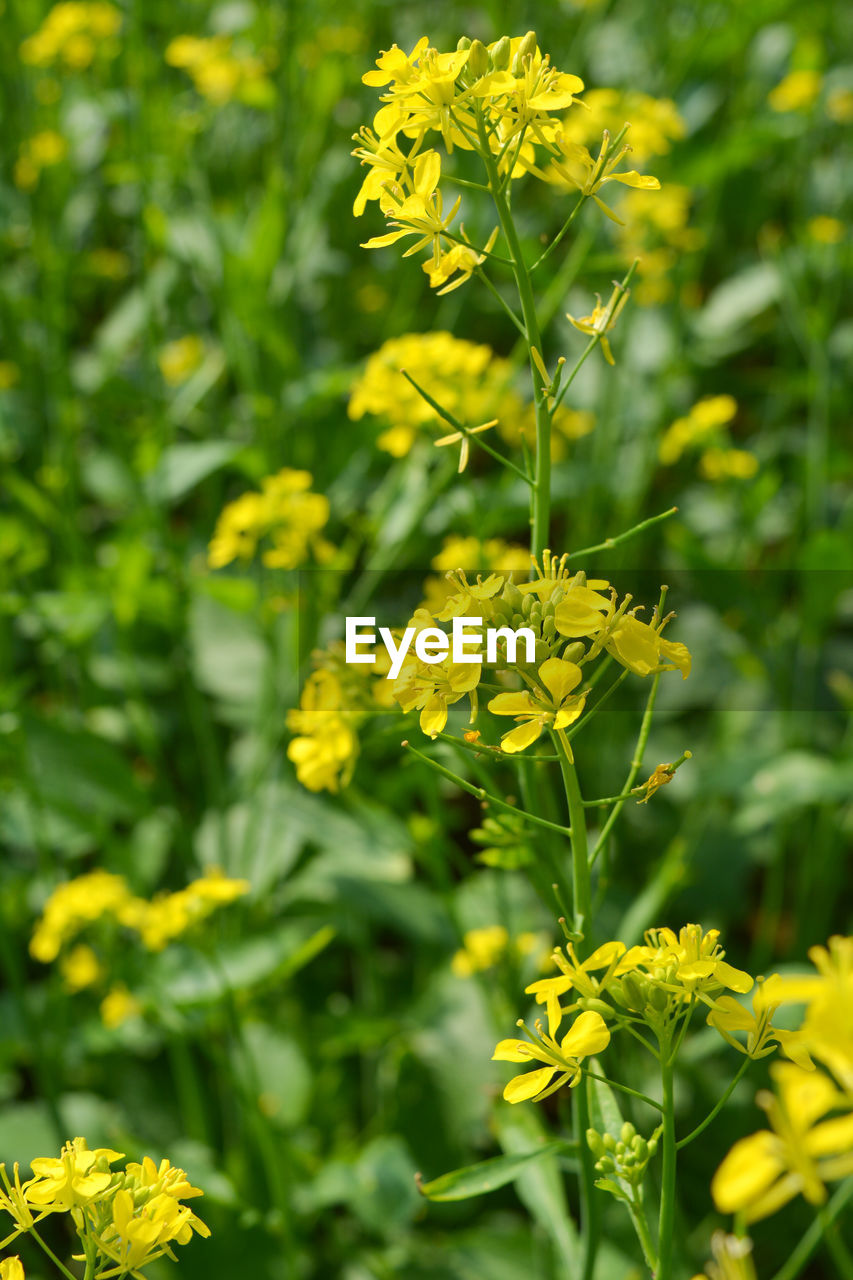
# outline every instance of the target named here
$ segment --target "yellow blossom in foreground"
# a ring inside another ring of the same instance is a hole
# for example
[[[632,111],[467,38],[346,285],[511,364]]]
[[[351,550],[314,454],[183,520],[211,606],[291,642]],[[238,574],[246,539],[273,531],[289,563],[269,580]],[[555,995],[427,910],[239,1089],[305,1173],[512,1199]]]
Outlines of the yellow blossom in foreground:
[[[833,936],[826,947],[816,946],[810,949],[809,956],[817,972],[792,975],[771,975],[756,1000],[757,1007],[772,1006],[790,1002],[803,1002],[806,1006],[805,1018],[797,1036],[797,1043],[828,1067],[848,1094],[853,1098],[853,937]]]
[[[448,708],[476,688],[482,673],[481,663],[457,663],[447,659],[433,663],[422,662],[415,654],[413,646],[393,684],[393,696],[405,714],[415,709],[420,711],[419,724],[423,733],[434,739],[445,728],[448,717]],[[413,619],[419,630],[431,629],[432,620],[427,614]]]
[[[122,1153],[106,1148],[90,1151],[85,1140],[78,1137],[64,1146],[58,1158],[37,1158],[30,1163],[34,1176],[24,1187],[27,1200],[32,1205],[50,1212],[62,1212],[85,1206],[101,1197],[111,1184],[114,1177],[109,1165],[124,1157]]]
[[[547,658],[539,668],[538,676],[545,690],[498,693],[488,704],[488,709],[496,715],[513,715],[519,726],[503,735],[500,748],[506,753],[516,753],[523,750],[537,740],[546,727],[558,731],[573,723],[582,714],[587,694],[573,692],[582,679],[582,671],[576,664],[557,658]]]
[[[15,1256],[3,1260],[0,1264],[0,1280],[25,1280],[25,1272],[19,1257]]]
[[[0,1248],[5,1247],[22,1232],[29,1231],[44,1213],[35,1218],[26,1197],[25,1190],[21,1183],[19,1165],[16,1161],[13,1168],[13,1179],[10,1181],[4,1164],[0,1164],[0,1178],[2,1182],[0,1189],[0,1209],[10,1215],[16,1230],[0,1242]]]
[[[579,1015],[561,1041],[555,1040],[562,1021],[562,1012],[559,1007],[548,1006],[548,1033],[544,1032],[541,1022],[537,1020],[534,1032],[528,1032],[530,1040],[510,1039],[500,1041],[493,1052],[493,1060],[519,1063],[542,1062],[544,1066],[513,1078],[504,1088],[503,1097],[510,1103],[533,1100],[538,1102],[566,1084],[573,1088],[581,1078],[581,1062],[585,1058],[602,1052],[610,1042],[610,1033],[600,1014],[594,1011],[585,1011]]]
[[[681,671],[683,680],[687,678],[691,669],[691,656],[685,644],[667,640],[652,626],[643,622],[631,614],[626,614],[619,622],[606,641],[605,647],[610,654],[636,674],[646,676],[653,673],[676,669]]]
[[[776,1093],[762,1091],[757,1098],[766,1111],[772,1127],[737,1142],[716,1172],[710,1189],[719,1212],[740,1212],[749,1223],[773,1214],[800,1193],[815,1206],[825,1202],[827,1194],[824,1184],[853,1174],[853,1114],[850,1110],[850,1099],[841,1094],[829,1077],[820,1071],[805,1071],[793,1064],[780,1062],[770,1067]],[[827,1119],[828,1114],[843,1108],[844,1113]]]
[[[158,354],[158,363],[162,376],[169,386],[178,386],[185,382],[200,366],[206,353],[204,339],[198,335],[189,334],[170,342],[163,347]]]
[[[790,71],[768,96],[768,103],[772,110],[778,113],[799,111],[804,112],[809,110],[819,96],[822,85],[822,75],[814,70],[801,69]]]

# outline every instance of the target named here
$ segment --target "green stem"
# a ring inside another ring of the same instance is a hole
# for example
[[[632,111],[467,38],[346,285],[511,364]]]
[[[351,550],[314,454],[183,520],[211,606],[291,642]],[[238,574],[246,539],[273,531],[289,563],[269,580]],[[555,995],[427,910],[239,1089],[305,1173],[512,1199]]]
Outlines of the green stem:
[[[551,412],[541,385],[541,375],[531,353],[534,346],[541,354],[543,350],[531,280],[505,191],[495,161],[490,152],[484,121],[481,114],[478,119],[482,155],[500,226],[508,247],[521,306],[533,386],[536,429],[535,473],[532,496],[531,553],[538,558],[549,544],[551,467]]]
[[[668,1048],[661,1045],[661,1065],[663,1120],[662,1144],[663,1162],[659,1226],[659,1263],[655,1280],[671,1280],[674,1222],[677,1149],[675,1137],[673,1088],[674,1066],[669,1060]]]
[[[78,1280],[63,1263],[58,1258],[38,1233],[33,1226],[29,1232],[35,1239],[45,1253],[68,1280]]]
[[[660,676],[659,672],[654,675],[652,686],[646,706],[629,774],[620,794],[629,795],[641,767],[650,731]],[[596,843],[590,863],[592,865],[605,845],[608,837],[626,801],[621,798],[614,807],[608,817]]]
[[[599,1074],[584,1070],[584,1075],[590,1079],[601,1081],[609,1086],[635,1098],[652,1107],[659,1111],[662,1111],[662,1105],[650,1097],[638,1091],[619,1083]]]
[[[477,787],[410,745],[407,740],[400,744],[409,752],[425,762],[432,768],[478,799],[495,805],[532,823],[565,836],[571,836],[571,829],[548,821],[507,802],[488,792],[482,787]]]
[[[583,1079],[575,1090],[580,1169],[581,1218],[584,1242],[584,1262],[580,1280],[593,1280],[600,1228],[595,1182],[594,1156],[586,1140],[586,1133],[590,1126],[590,1113],[589,1092],[592,1086],[588,1079]]]
[[[646,1263],[654,1278],[658,1264],[657,1257],[651,1237],[644,1209],[639,1200],[630,1200],[627,1205],[632,1222],[643,1252]]]
[[[725,1104],[750,1064],[751,1058],[745,1057],[735,1076],[725,1091],[706,1118],[690,1133],[676,1143],[676,1148],[679,1150],[689,1144],[705,1130],[713,1121]]]
[[[853,1178],[849,1178],[840,1185],[824,1208],[821,1218],[816,1218],[807,1230],[784,1264],[773,1276],[771,1280],[795,1280],[818,1245],[827,1228],[835,1219],[853,1195]]]
[[[822,1206],[818,1212],[818,1216],[827,1250],[836,1266],[840,1280],[853,1280],[853,1259],[838,1230],[837,1224],[827,1218],[826,1206]]]
[[[621,544],[648,528],[659,523],[677,513],[678,507],[673,507],[663,512],[644,520],[618,536],[612,538],[608,538],[602,543],[570,553],[567,557],[568,561],[576,560],[603,551],[609,550]]]
[[[559,752],[562,777],[569,811],[570,827],[572,834],[572,870],[574,929],[588,937],[591,929],[591,892],[587,834],[584,807],[576,771],[571,758],[571,750],[559,729],[553,736]]]

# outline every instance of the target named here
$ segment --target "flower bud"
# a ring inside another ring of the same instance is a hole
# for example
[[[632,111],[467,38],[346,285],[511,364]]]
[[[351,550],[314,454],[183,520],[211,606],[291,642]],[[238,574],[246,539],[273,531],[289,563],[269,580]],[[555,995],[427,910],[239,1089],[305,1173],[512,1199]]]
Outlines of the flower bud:
[[[463,35],[458,39],[457,46],[457,51],[463,51],[471,48],[472,42],[470,38]]]
[[[587,1144],[591,1152],[600,1160],[605,1154],[605,1147],[601,1135],[593,1127],[586,1130],[586,1138]]]
[[[532,56],[537,49],[537,33],[534,31],[529,31],[519,46],[519,50],[512,61],[512,75],[519,76],[524,73],[524,59]]]
[[[491,57],[492,65],[495,70],[504,70],[508,69],[510,63],[511,47],[510,37],[506,36],[502,36],[491,48]]]
[[[532,594],[525,594],[522,599],[521,612],[523,617],[527,619],[530,617],[534,602],[534,598]]]
[[[475,39],[470,45],[470,51],[467,68],[472,75],[478,78],[487,74],[490,68],[490,61],[488,51],[479,39]]]
[[[511,611],[517,611],[521,609],[524,598],[523,594],[514,583],[507,581],[504,586],[502,593],[502,599]]]
[[[636,1011],[640,1011],[644,1008],[645,1002],[644,995],[639,982],[634,974],[628,973],[623,976],[622,981],[622,991],[628,1008]]]
[[[540,601],[535,601],[530,610],[529,619],[532,625],[536,625],[540,624],[542,620],[542,607]]]
[[[633,1139],[632,1146],[634,1154],[637,1160],[643,1163],[647,1162],[650,1152],[650,1145],[640,1134]]]
[[[655,1011],[662,1012],[667,1008],[669,1001],[668,993],[659,987],[654,986],[649,990],[648,1002]]]
[[[556,637],[556,624],[553,616],[543,618],[542,629],[542,634],[544,639],[551,641]]]
[[[603,1136],[603,1144],[607,1151],[612,1152],[616,1150],[616,1140],[610,1133],[605,1133]]]
[[[629,1121],[625,1121],[620,1132],[620,1138],[624,1144],[630,1144],[636,1135],[636,1129]]]
[[[613,1159],[609,1156],[605,1156],[596,1162],[596,1170],[601,1173],[606,1174],[616,1173],[616,1165]]]
[[[613,1017],[613,1010],[605,1001],[592,997],[583,997],[577,1003],[579,1008],[585,1011],[590,1010],[599,1013],[605,1020]]]
[[[576,663],[583,655],[585,651],[585,647],[581,641],[575,641],[566,647],[562,655],[564,660]]]
[[[547,659],[551,656],[549,646],[538,638],[535,642],[536,665],[539,666]]]

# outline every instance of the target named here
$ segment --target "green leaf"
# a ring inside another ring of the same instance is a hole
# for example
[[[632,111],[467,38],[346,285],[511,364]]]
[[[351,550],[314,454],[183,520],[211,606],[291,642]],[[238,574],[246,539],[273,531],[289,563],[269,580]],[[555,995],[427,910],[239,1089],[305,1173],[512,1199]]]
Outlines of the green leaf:
[[[221,440],[208,440],[195,443],[175,444],[165,450],[153,471],[146,477],[145,486],[148,497],[155,502],[174,503],[181,499],[203,480],[233,459],[242,447],[239,443]]]
[[[600,1133],[608,1133],[618,1138],[623,1122],[623,1116],[613,1091],[606,1082],[596,1079],[590,1079],[591,1088],[590,1095],[590,1125]],[[589,1063],[590,1069],[600,1073],[600,1067],[594,1058]]]
[[[500,1156],[449,1172],[427,1183],[418,1180],[418,1188],[423,1196],[434,1201],[452,1201],[463,1200],[486,1194],[515,1180],[521,1171],[533,1162],[566,1150],[566,1143],[561,1140],[552,1140],[536,1150],[519,1155]]]
[[[533,1161],[519,1172],[517,1193],[533,1217],[552,1241],[561,1265],[569,1276],[580,1275],[581,1253],[577,1230],[568,1210],[564,1178],[553,1152],[548,1157],[539,1161]],[[495,1125],[502,1147],[511,1154],[517,1154],[545,1133],[542,1117],[533,1107],[512,1106],[507,1104],[498,1107],[495,1113]],[[568,1144],[563,1143],[563,1151],[569,1151]]]

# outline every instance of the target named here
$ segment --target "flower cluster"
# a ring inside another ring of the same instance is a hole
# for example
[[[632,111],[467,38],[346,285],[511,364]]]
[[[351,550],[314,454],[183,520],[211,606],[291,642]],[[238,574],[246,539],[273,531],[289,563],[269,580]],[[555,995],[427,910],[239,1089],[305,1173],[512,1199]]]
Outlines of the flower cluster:
[[[452,970],[457,977],[466,977],[492,969],[509,954],[516,958],[527,956],[536,950],[540,937],[534,932],[521,932],[511,940],[508,930],[503,925],[491,925],[465,931],[462,940],[463,946],[455,952],[451,961]]]
[[[791,1034],[771,1027],[772,1008],[751,1020],[730,992],[745,994],[754,987],[753,977],[727,963],[718,930],[704,931],[698,924],[687,924],[677,933],[668,927],[647,930],[643,943],[629,948],[619,941],[606,942],[581,961],[572,942],[552,953],[559,975],[537,980],[524,989],[546,1008],[549,1031],[544,1035],[540,1020],[535,1021],[530,1045],[523,1041],[501,1041],[494,1057],[517,1062],[533,1057],[550,1065],[551,1075],[543,1068],[511,1082],[504,1095],[509,1101],[543,1098],[565,1082],[565,1064],[555,1056],[554,1037],[565,1016],[578,1015],[572,1030],[590,1031],[597,1048],[579,1049],[574,1055],[577,1059],[605,1048],[614,1029],[641,1022],[652,1030],[659,1044],[668,1051],[698,1005],[706,1006],[707,1020],[729,1043],[754,1058],[772,1051],[771,1039],[782,1045],[786,1052],[797,1054],[800,1048]],[[733,1038],[735,1030],[748,1030],[749,1038],[745,1047]],[[733,1014],[734,1004],[744,1016]]]
[[[87,3],[76,0],[65,0],[51,9],[36,32],[27,38],[21,45],[20,54],[22,61],[36,67],[58,66],[74,70],[84,70],[97,58],[113,58],[119,53],[119,46],[116,37],[121,27],[122,18],[119,9],[103,0]]]
[[[269,568],[296,569],[312,555],[319,560],[327,560],[334,549],[319,535],[329,519],[329,504],[326,496],[311,491],[312,477],[310,472],[285,468],[276,474],[263,478],[260,491],[248,491],[225,507],[219,517],[209,546],[208,562],[212,568],[221,568],[237,560],[248,562],[254,557],[260,542],[268,538],[272,544],[262,554],[262,562]]]
[[[464,617],[480,618],[492,632],[530,630],[535,640],[535,659],[531,664],[510,650],[502,637],[492,657],[480,650],[481,663],[425,662],[410,649],[393,684],[393,696],[404,712],[419,709],[421,730],[433,738],[445,728],[449,706],[470,694],[473,720],[477,710],[475,691],[485,669],[492,666],[501,681],[513,669],[527,687],[518,691],[504,690],[490,700],[487,709],[497,716],[512,716],[519,726],[505,733],[500,744],[503,752],[516,753],[531,745],[547,729],[559,733],[582,716],[588,692],[583,667],[606,653],[639,676],[678,668],[686,679],[692,663],[686,645],[663,638],[662,630],[669,619],[655,615],[650,624],[637,617],[638,608],[629,611],[630,595],[619,604],[615,590],[604,580],[588,580],[583,572],[571,572],[566,561],[546,552],[534,580],[518,585],[495,572],[471,584],[461,569],[447,575],[455,587],[435,616],[420,608],[407,625],[416,632],[439,630],[436,624]]]
[[[628,120],[631,126],[631,146],[634,159],[642,163],[653,157],[663,156],[671,151],[672,145],[685,137],[686,125],[672,99],[659,99],[640,92],[603,88],[586,91],[583,101],[588,110],[581,112],[571,112],[564,121],[563,132],[570,142],[591,146],[607,131],[614,137]]]
[[[95,986],[107,977],[107,967],[90,943],[78,940],[100,921],[132,931],[148,951],[157,952],[208,918],[212,913],[249,892],[250,886],[246,880],[232,879],[213,869],[177,892],[161,894],[149,900],[134,895],[123,877],[98,869],[59,885],[48,899],[30,940],[30,954],[43,964],[57,961],[66,988],[71,994]],[[106,993],[101,1006],[103,1021],[114,1027],[139,1010],[139,1005],[122,984],[116,984]]]
[[[166,50],[165,57],[168,64],[185,71],[191,78],[196,91],[217,106],[236,100],[253,107],[269,107],[275,99],[274,87],[268,76],[269,61],[235,45],[232,36],[222,35],[206,38],[182,34],[171,41]]]
[[[483,158],[490,186],[497,180],[507,184],[529,174],[564,191],[591,197],[609,214],[598,193],[605,184],[616,181],[637,188],[657,189],[657,179],[617,168],[629,149],[626,145],[611,150],[608,132],[597,158],[571,136],[570,122],[584,86],[578,76],[558,70],[539,49],[534,31],[521,37],[503,37],[487,46],[463,37],[455,51],[439,52],[423,36],[408,55],[395,45],[377,59],[377,69],[363,76],[364,83],[380,89],[382,105],[371,127],[364,126],[354,138],[358,144],[353,153],[368,170],[354,204],[355,215],[361,215],[370,201],[378,202],[390,230],[365,242],[364,248],[380,248],[414,236],[406,255],[428,247],[432,252],[425,266],[432,286],[445,291],[466,281],[493,250],[497,228],[478,250],[460,229],[451,230],[462,204],[459,196],[447,207],[441,184],[444,163],[439,152],[425,145],[430,134],[439,134],[448,157],[455,149],[477,152]]]
[[[659,444],[659,460],[665,465],[674,465],[687,450],[701,449],[700,472],[707,479],[716,481],[726,478],[749,479],[757,473],[758,459],[749,452],[731,446],[726,428],[736,415],[738,406],[733,397],[725,393],[702,399],[692,406],[687,415],[676,419],[666,430]]]
[[[122,1172],[111,1168],[124,1154],[107,1148],[89,1150],[85,1139],[78,1137],[65,1144],[59,1156],[33,1159],[31,1179],[22,1184],[17,1163],[11,1181],[1,1164],[0,1208],[12,1218],[15,1230],[2,1242],[3,1246],[37,1226],[49,1214],[68,1213],[85,1252],[74,1260],[96,1259],[94,1275],[100,1280],[131,1274],[137,1276],[142,1269],[165,1255],[175,1261],[174,1246],[188,1244],[194,1233],[208,1238],[211,1232],[183,1201],[204,1194],[191,1184],[184,1170],[163,1159],[158,1167],[147,1155],[141,1163],[129,1163]],[[24,1275],[18,1259],[8,1259],[2,1264],[4,1280],[19,1280]]]
[[[670,274],[684,254],[694,252],[705,244],[705,234],[700,230],[688,225],[692,195],[688,186],[667,183],[655,201],[647,201],[640,192],[628,191],[620,208],[624,224],[618,228],[617,236],[620,252],[626,260],[638,259],[638,282],[634,292],[637,301],[646,304],[664,303],[672,296],[673,288]]]
[[[712,1182],[712,1194],[719,1211],[740,1213],[747,1223],[771,1215],[799,1194],[816,1206],[827,1199],[826,1183],[853,1175],[853,937],[831,937],[827,947],[813,947],[809,953],[816,972],[791,976],[772,975],[763,985],[754,1002],[764,1016],[784,1002],[805,1003],[805,1015],[801,1028],[781,1041],[784,1053],[793,1061],[775,1063],[771,1069],[774,1091],[760,1091],[757,1101],[766,1112],[770,1127],[738,1141],[723,1161]]]
[[[287,754],[296,769],[298,779],[308,790],[336,792],[349,783],[359,752],[358,728],[370,716],[388,708],[391,702],[390,684],[383,678],[387,667],[379,657],[375,666],[347,666],[338,646],[330,646],[328,650],[315,652],[313,659],[318,668],[308,677],[302,691],[299,707],[288,710],[286,720],[287,728],[296,735],[288,745]]]
[[[407,456],[420,435],[435,433],[434,445],[440,446],[460,442],[459,434],[447,435],[447,423],[416,387],[420,387],[454,417],[474,433],[493,426],[507,442],[517,445],[524,439],[531,446],[536,438],[533,404],[524,400],[513,385],[513,370],[509,361],[496,356],[488,345],[454,337],[442,330],[426,333],[410,333],[388,340],[368,358],[363,371],[353,384],[348,405],[349,418],[356,421],[368,416],[379,419],[386,426],[377,439],[378,446],[395,457]],[[552,455],[556,460],[565,453],[565,441],[585,434],[593,428],[593,415],[561,406],[553,418]]]

